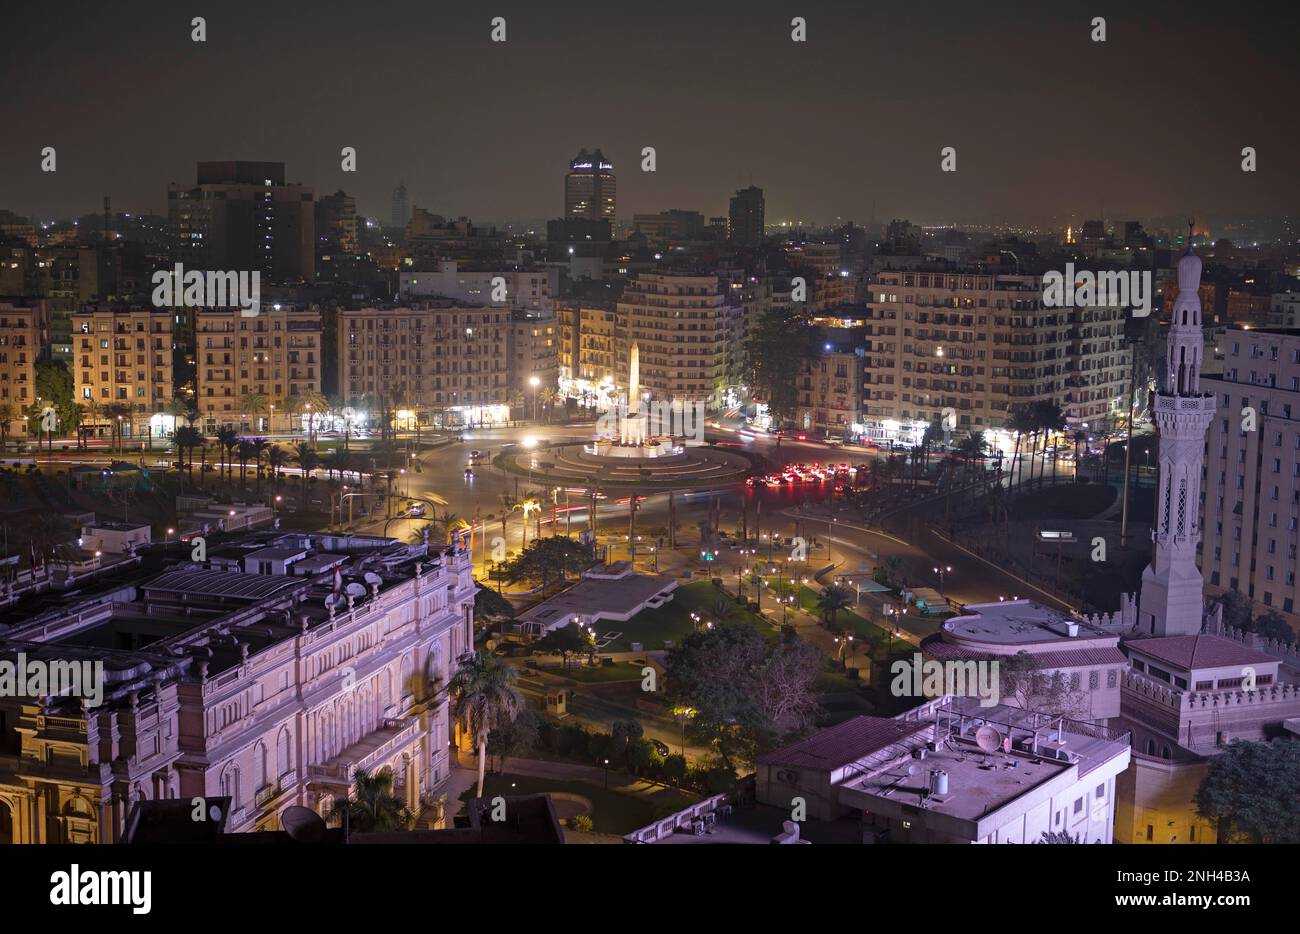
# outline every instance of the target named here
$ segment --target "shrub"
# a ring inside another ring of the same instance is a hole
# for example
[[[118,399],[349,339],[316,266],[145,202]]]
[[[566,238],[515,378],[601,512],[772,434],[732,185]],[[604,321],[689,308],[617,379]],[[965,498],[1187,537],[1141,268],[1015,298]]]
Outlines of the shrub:
[[[580,814],[568,819],[568,824],[570,828],[576,831],[586,833],[590,833],[593,828],[592,818],[587,814]]]

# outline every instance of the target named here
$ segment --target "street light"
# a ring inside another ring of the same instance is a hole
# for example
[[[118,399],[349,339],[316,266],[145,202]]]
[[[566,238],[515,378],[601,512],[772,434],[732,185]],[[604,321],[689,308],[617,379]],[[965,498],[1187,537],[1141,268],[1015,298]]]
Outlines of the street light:
[[[940,586],[939,588],[941,596],[945,596],[944,588],[945,574],[952,572],[952,567],[950,566],[933,567],[934,573],[938,574],[940,579]]]

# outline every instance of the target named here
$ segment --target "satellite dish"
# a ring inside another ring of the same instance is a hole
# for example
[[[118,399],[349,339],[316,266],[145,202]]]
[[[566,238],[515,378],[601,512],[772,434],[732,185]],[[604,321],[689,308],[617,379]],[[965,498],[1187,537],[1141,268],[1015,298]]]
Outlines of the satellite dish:
[[[357,583],[349,583],[345,588],[346,593],[353,596],[364,596],[366,593],[366,589],[364,585]]]
[[[917,766],[913,764],[909,764],[907,770],[907,775],[911,776],[916,774],[918,770]]]
[[[987,724],[982,726],[976,731],[975,738],[977,746],[985,753],[991,753],[997,751],[1002,745],[1002,736],[996,728]]]
[[[313,811],[306,807],[295,805],[286,809],[281,816],[282,827],[296,843],[317,843],[322,840],[326,829],[326,825],[323,819]]]
[[[324,598],[324,605],[327,607],[332,606],[339,601],[338,595],[331,593]]]
[[[366,572],[364,575],[365,582],[369,584],[382,584],[382,577],[372,572]]]

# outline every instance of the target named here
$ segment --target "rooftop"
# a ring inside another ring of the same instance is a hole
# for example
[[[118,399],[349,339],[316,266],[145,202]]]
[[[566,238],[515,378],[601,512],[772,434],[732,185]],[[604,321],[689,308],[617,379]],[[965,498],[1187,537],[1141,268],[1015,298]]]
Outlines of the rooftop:
[[[918,733],[929,729],[930,723],[910,722],[862,715],[818,732],[791,745],[762,755],[757,760],[759,764],[786,766],[830,771],[862,759]]]
[[[1262,652],[1215,635],[1202,634],[1129,640],[1126,644],[1127,648],[1186,671],[1233,666],[1243,666],[1276,663],[1277,659]]]
[[[657,607],[671,598],[671,593],[677,586],[677,582],[672,576],[629,573],[618,577],[586,576],[567,590],[535,606],[519,615],[517,622],[521,625],[531,623],[546,630],[566,625],[577,615],[588,623],[601,619],[626,621],[646,607]]]
[[[1027,599],[966,605],[963,615],[946,620],[941,627],[945,636],[960,641],[976,642],[1008,647],[1054,642],[1065,643],[1093,638],[1103,638],[1111,635],[1075,617],[1057,611]]]

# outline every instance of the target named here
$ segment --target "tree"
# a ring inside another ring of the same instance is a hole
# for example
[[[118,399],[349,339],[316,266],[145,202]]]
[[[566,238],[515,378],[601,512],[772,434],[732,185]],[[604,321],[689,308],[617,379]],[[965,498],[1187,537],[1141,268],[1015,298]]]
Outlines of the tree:
[[[668,654],[668,681],[671,701],[694,708],[691,731],[715,748],[724,766],[733,770],[737,763],[751,763],[759,751],[809,727],[818,708],[813,686],[823,664],[814,647],[794,638],[772,645],[750,625],[735,623],[693,632]]]
[[[19,417],[17,408],[10,402],[0,403],[0,451],[2,451],[7,445],[11,423]]]
[[[474,619],[487,621],[513,619],[517,613],[511,603],[490,589],[478,583],[475,598]]]
[[[290,457],[289,453],[282,445],[272,445],[267,452],[268,466],[271,470],[273,485],[277,485],[283,468],[289,463]]]
[[[350,832],[390,831],[404,829],[412,822],[411,812],[393,793],[393,777],[389,768],[373,774],[359,767],[354,773],[353,796],[336,800],[330,816],[341,818],[347,815]]]
[[[804,359],[812,353],[812,329],[806,326],[806,315],[789,306],[782,305],[769,309],[756,324],[744,348],[744,367],[747,382],[752,388],[756,397],[765,399],[774,425],[794,417],[797,413],[799,396],[796,381],[804,366]]]
[[[1225,626],[1247,631],[1251,628],[1251,614],[1252,608],[1249,599],[1237,590],[1228,590],[1222,596],[1219,602],[1222,607],[1222,619]]]
[[[309,442],[299,441],[293,447],[293,459],[298,463],[301,470],[302,485],[301,490],[301,500],[302,508],[305,509],[307,504],[307,491],[308,481],[311,471],[319,465],[320,458],[315,449]]]
[[[503,661],[482,650],[463,656],[448,685],[449,694],[453,698],[452,707],[453,716],[467,725],[471,738],[478,748],[479,767],[477,796],[482,798],[487,757],[487,743],[492,731],[514,720],[524,701],[517,689],[515,670]]]
[[[241,489],[246,488],[246,466],[248,462],[257,456],[258,452],[253,442],[246,440],[241,440],[237,446],[237,454],[239,462],[241,479]]]
[[[272,448],[271,443],[265,439],[257,439],[252,442],[253,450],[253,457],[256,467],[256,490],[260,497],[263,476],[262,469],[262,463],[264,456],[267,456]]]
[[[1274,609],[1269,609],[1254,621],[1254,631],[1261,636],[1290,645],[1295,641],[1296,634],[1281,616]]]
[[[537,714],[527,705],[520,707],[513,718],[501,724],[489,734],[487,745],[487,755],[497,757],[497,771],[500,772],[504,769],[503,758],[518,756],[536,747],[539,736],[539,724]]]
[[[227,479],[232,476],[233,464],[233,453],[240,443],[239,434],[233,427],[223,426],[215,433],[218,444],[224,453],[224,460]]]
[[[850,591],[840,587],[830,587],[823,590],[818,596],[817,605],[832,631],[836,628],[837,616],[838,612],[845,609],[854,604],[854,594]]]
[[[1086,705],[1086,694],[1079,688],[1074,687],[1071,676],[1060,670],[1045,671],[1034,656],[1022,650],[1013,656],[1001,656],[996,659],[997,664],[1002,696],[1013,699],[1018,707],[1051,716],[1078,717],[1083,713]]]
[[[269,400],[266,396],[258,393],[247,393],[240,397],[240,409],[243,421],[248,422],[250,416],[262,415],[268,411]]]
[[[614,720],[611,730],[611,753],[619,759],[626,761],[631,750],[642,738],[644,734],[644,727],[638,719]]]
[[[1009,485],[1019,485],[1020,477],[1017,471],[1017,465],[1021,459],[1021,448],[1024,436],[1034,430],[1034,423],[1032,415],[1028,406],[1022,404],[1014,406],[1011,410],[1007,425],[1008,429],[1014,432],[1016,437],[1016,442],[1012,457],[1009,479]]]
[[[595,650],[595,641],[590,631],[576,622],[572,622],[565,626],[550,630],[536,643],[535,648],[541,652],[559,654],[562,660],[562,667],[567,668],[570,655],[593,655]]]
[[[535,538],[523,551],[508,562],[505,577],[511,584],[526,580],[539,582],[544,591],[554,579],[564,580],[570,567],[579,571],[593,560],[593,547],[565,537]]]
[[[203,446],[206,441],[199,430],[190,426],[184,426],[176,429],[171,438],[179,453],[178,469],[186,469],[186,452],[189,451],[188,466],[188,472],[191,485],[193,484],[193,451]]]
[[[1194,797],[1198,812],[1202,817],[1215,822],[1220,843],[1300,844],[1300,743],[1275,738],[1269,743],[1234,740],[1219,755],[1212,757],[1207,773]]]

